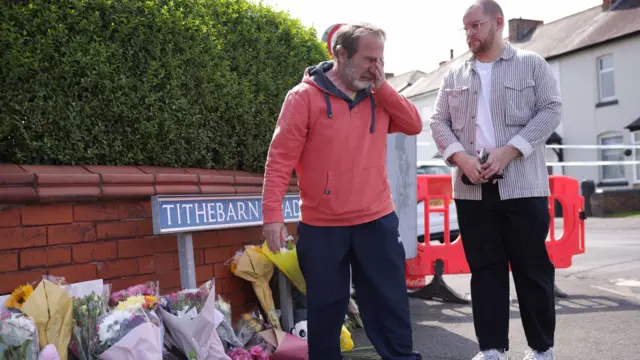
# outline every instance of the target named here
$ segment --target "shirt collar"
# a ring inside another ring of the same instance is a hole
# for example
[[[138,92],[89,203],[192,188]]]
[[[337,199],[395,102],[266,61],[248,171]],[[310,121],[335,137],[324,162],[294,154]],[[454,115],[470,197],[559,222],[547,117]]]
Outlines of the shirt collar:
[[[505,48],[503,52],[499,57],[500,58],[504,60],[508,60],[512,58],[515,54],[516,50],[515,49],[511,44],[510,42],[506,41],[505,44]],[[472,55],[467,61],[467,63],[471,65],[475,64],[476,58],[476,56],[472,54]]]

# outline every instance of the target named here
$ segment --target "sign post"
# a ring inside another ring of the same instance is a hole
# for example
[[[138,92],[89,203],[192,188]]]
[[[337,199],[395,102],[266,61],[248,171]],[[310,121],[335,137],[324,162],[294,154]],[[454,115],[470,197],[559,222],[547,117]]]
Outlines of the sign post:
[[[392,196],[397,214],[399,218],[399,228],[400,238],[404,246],[407,260],[417,257],[417,136],[409,136],[401,133],[389,134],[387,140],[387,161],[388,175],[391,188]]]
[[[176,233],[178,243],[181,285],[182,289],[191,289],[196,288],[196,280],[192,233],[198,231],[203,231],[256,226],[262,226],[262,197],[258,195],[209,196],[205,195],[156,195],[151,198],[153,227],[153,231],[156,235]],[[293,326],[293,304],[291,292],[291,286],[287,278],[278,270],[279,295],[283,329],[288,332]],[[284,197],[283,212],[285,223],[294,223],[299,221],[300,213],[300,199],[298,195],[291,194]]]

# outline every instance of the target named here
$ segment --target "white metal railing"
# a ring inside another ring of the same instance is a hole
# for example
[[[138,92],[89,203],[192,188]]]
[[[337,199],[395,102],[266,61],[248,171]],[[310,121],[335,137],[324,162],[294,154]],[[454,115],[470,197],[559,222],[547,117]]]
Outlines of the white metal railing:
[[[620,161],[575,161],[553,162],[547,162],[547,166],[596,166],[619,165],[640,165],[640,160],[622,160]],[[551,149],[593,149],[597,150],[608,149],[633,150],[640,151],[640,144],[630,144],[626,145],[621,145],[546,145],[546,148]],[[417,162],[417,166],[440,165],[445,165],[444,160],[440,159],[431,159],[427,160],[422,160]],[[427,146],[436,145],[432,142],[419,141],[421,142],[417,142],[417,146]]]

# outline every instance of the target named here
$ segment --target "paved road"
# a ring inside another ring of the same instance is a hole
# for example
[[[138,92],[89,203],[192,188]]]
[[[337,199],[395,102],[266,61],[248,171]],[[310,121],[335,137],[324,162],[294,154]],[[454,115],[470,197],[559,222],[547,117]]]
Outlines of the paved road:
[[[557,300],[557,321],[556,344],[558,360],[640,360],[640,217],[616,219],[588,219],[586,223],[586,253],[575,258],[572,268],[557,271],[557,286],[568,294],[570,298]],[[470,360],[477,351],[470,306],[413,299],[411,304],[414,323],[414,335],[416,348],[423,354],[424,359]],[[515,292],[512,287],[511,346],[510,356],[514,359],[521,359],[526,349],[526,341],[520,320]],[[465,275],[445,276],[445,281],[460,294],[469,294],[469,276]],[[368,346],[366,339],[362,332],[355,333],[356,346]]]

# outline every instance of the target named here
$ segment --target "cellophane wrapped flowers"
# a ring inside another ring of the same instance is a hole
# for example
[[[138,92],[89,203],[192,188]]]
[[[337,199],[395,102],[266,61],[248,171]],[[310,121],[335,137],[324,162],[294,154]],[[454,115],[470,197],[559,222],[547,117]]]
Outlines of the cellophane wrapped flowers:
[[[230,303],[226,302],[219,294],[216,303],[216,309],[222,313],[224,317],[222,321],[218,326],[216,330],[225,348],[225,351],[228,351],[234,348],[240,347],[244,346],[243,345],[240,340],[235,333],[232,324],[231,307]]]
[[[160,304],[164,310],[179,317],[188,316],[193,318],[201,312],[208,298],[210,290],[210,287],[206,286],[202,286],[197,289],[187,289],[161,297]]]
[[[0,312],[0,359],[7,360],[36,360],[38,355],[39,347],[39,340],[37,330],[34,321],[22,313],[16,312]]]
[[[92,360],[97,359],[99,352],[98,325],[100,320],[108,310],[108,291],[109,287],[105,286],[103,293],[97,294],[93,291],[88,295],[81,297],[77,297],[73,299],[73,314],[74,324],[70,348],[76,357],[80,360]]]

